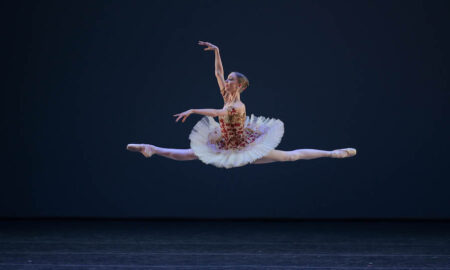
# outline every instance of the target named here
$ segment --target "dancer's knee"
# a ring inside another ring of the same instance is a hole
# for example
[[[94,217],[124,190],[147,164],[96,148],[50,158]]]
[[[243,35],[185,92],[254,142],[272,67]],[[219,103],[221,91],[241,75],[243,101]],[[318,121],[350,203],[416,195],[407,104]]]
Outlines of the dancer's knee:
[[[289,162],[296,161],[302,158],[302,153],[296,150],[291,150],[293,151],[285,151],[282,156],[281,158],[282,160],[280,161]]]
[[[195,154],[192,149],[182,149],[184,150],[180,150],[175,153],[172,153],[172,158],[174,159],[183,161],[194,160],[198,159],[198,158]]]
[[[295,152],[294,151],[290,151],[284,156],[284,160],[282,160],[286,162],[289,161],[296,161],[298,158]]]
[[[175,160],[179,161],[186,160],[188,154],[185,149],[164,149],[164,151],[161,151],[160,154],[165,157]]]

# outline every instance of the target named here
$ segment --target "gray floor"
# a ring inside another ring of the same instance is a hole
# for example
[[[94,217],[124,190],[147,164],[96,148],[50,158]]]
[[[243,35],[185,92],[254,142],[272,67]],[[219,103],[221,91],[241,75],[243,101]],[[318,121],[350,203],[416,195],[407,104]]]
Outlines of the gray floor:
[[[414,221],[370,221],[237,221],[146,221],[88,220],[0,220],[0,269],[162,269],[374,269],[450,269],[450,222]]]

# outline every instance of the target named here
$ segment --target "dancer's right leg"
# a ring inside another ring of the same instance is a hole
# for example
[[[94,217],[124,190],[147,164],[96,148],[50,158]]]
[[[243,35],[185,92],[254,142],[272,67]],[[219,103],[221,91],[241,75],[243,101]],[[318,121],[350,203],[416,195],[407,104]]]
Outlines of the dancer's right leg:
[[[148,144],[127,144],[127,150],[137,152],[139,152],[148,158],[155,154],[168,158],[175,160],[182,161],[195,160],[199,158],[194,154],[193,149],[181,149],[163,148]]]
[[[290,161],[305,160],[321,158],[325,157],[330,158],[343,158],[350,157],[356,155],[356,149],[352,148],[346,148],[344,149],[338,149],[330,151],[314,149],[298,149],[290,151],[273,150],[263,157],[254,161],[253,164],[261,164],[275,162],[285,162]]]

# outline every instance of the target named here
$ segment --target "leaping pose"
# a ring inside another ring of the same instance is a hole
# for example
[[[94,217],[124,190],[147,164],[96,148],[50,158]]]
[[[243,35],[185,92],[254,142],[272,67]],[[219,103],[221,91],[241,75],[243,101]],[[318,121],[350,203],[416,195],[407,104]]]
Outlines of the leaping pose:
[[[183,124],[189,115],[194,114],[205,115],[193,128],[190,134],[190,149],[180,149],[164,148],[149,144],[128,144],[126,149],[135,152],[139,152],[148,158],[155,154],[168,158],[181,161],[195,160],[199,159],[206,164],[210,164],[222,168],[230,168],[243,166],[249,164],[260,164],[274,162],[294,161],[304,159],[313,159],[325,157],[332,158],[346,158],[356,155],[356,149],[352,148],[337,149],[331,151],[312,149],[299,149],[288,151],[276,150],[284,133],[284,123],[278,119],[268,118],[261,116],[246,116],[246,108],[240,97],[243,91],[249,87],[249,81],[243,74],[235,71],[230,73],[225,81],[224,72],[218,47],[208,42],[198,41],[199,45],[206,46],[205,51],[215,51],[215,73],[224,103],[223,109],[191,109],[174,115],[177,123],[180,119]],[[219,123],[215,121],[213,117],[218,117]]]

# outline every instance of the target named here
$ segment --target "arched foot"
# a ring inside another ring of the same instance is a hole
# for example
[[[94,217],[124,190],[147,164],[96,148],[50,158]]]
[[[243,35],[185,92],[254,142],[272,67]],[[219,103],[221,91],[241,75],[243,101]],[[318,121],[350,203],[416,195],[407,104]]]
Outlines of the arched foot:
[[[331,151],[331,158],[345,158],[355,156],[357,152],[356,149],[352,148],[346,148],[344,149],[339,149]]]
[[[151,157],[155,152],[154,146],[153,145],[145,144],[128,144],[126,148],[127,150],[135,152],[139,152],[147,158]]]

